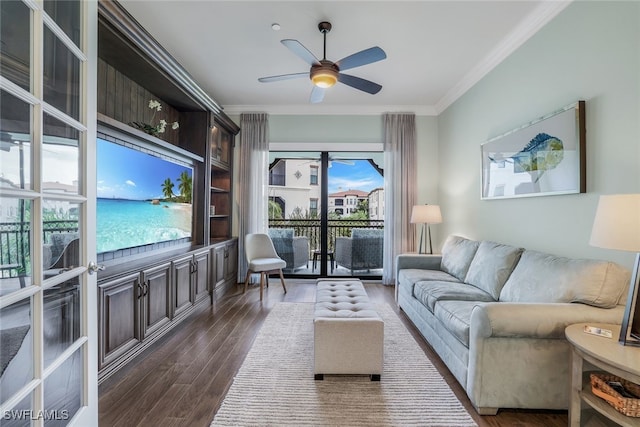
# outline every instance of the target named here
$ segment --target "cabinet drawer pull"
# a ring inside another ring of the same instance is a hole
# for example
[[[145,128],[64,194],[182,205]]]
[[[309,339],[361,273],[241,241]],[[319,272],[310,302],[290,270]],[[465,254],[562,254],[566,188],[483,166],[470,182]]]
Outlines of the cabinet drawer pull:
[[[142,288],[143,288],[143,291],[142,296],[147,296],[149,292],[150,282],[148,279],[147,281],[145,281]]]

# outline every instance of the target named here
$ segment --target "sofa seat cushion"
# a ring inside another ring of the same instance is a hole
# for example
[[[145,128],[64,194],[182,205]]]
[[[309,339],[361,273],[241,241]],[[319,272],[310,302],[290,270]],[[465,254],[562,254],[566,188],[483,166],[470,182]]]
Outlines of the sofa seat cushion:
[[[474,301],[457,301],[447,300],[438,302],[435,307],[434,316],[439,320],[443,327],[447,329],[457,340],[467,348],[469,347],[469,335],[471,315],[474,308],[481,303]]]
[[[442,253],[441,270],[446,272],[455,277],[460,281],[464,281],[470,265],[479,245],[479,241],[474,241],[458,236],[453,235],[448,237],[443,246]]]
[[[546,303],[566,303],[577,302],[603,308],[611,308],[618,304],[623,303],[629,281],[629,271],[614,263],[605,261],[566,258],[529,250],[524,250],[520,260],[502,290],[500,296],[500,301]]]
[[[523,249],[488,241],[482,241],[479,246],[471,263],[465,279],[465,282],[475,286],[489,293],[496,301],[499,297],[502,289],[519,260],[522,253]]]
[[[495,300],[491,295],[484,291],[471,285],[457,282],[433,281],[420,281],[415,284],[413,293],[414,297],[429,309],[433,313],[437,302],[446,300],[473,301],[494,302]]]
[[[416,283],[422,281],[432,281],[459,282],[459,280],[447,273],[440,270],[412,269],[401,269],[398,274],[398,282],[403,284],[403,286],[408,286],[411,290]]]

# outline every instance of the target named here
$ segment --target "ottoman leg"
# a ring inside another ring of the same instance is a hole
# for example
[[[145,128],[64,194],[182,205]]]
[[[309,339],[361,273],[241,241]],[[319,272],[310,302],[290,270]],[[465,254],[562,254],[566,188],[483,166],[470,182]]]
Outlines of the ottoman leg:
[[[370,380],[373,381],[379,382],[381,379],[381,375],[379,374],[374,374],[370,375]]]
[[[324,379],[324,374],[315,374],[314,376],[314,380],[318,380],[320,381]]]

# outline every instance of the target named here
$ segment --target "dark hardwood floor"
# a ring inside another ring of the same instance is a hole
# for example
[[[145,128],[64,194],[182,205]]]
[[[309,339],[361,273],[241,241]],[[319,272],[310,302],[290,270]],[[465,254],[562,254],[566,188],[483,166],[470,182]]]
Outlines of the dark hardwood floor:
[[[116,426],[209,426],[265,318],[273,306],[279,302],[313,302],[315,298],[315,281],[286,280],[288,293],[284,295],[279,282],[272,279],[270,287],[266,290],[263,302],[259,302],[259,290],[254,286],[243,296],[240,285],[237,291],[223,296],[212,305],[205,305],[135,360],[102,383],[99,390],[99,418],[101,427]],[[480,416],[475,412],[462,388],[431,348],[427,345],[403,313],[399,312],[400,317],[480,427],[508,426],[512,427],[525,426],[556,427],[568,425],[567,411],[536,411],[502,410],[495,416]],[[364,282],[370,298],[375,302],[386,302],[396,310],[393,288]]]

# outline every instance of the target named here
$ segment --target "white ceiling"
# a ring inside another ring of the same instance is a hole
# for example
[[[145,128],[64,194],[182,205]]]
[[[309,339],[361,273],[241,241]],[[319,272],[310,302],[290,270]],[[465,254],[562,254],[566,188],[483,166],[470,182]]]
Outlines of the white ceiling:
[[[260,111],[283,114],[376,114],[387,111],[411,111],[423,115],[438,114],[568,5],[570,1],[485,1],[481,0],[461,1],[290,1],[118,0],[174,57],[229,115],[245,111]],[[334,26],[327,36],[327,59],[335,61],[358,51],[377,45],[387,53],[386,60],[349,70],[350,74],[376,82],[384,86],[378,94],[371,95],[339,83],[327,91],[322,104],[308,104],[312,83],[306,78],[268,83],[257,82],[259,77],[308,71],[309,66],[279,42],[286,38],[296,39],[321,59],[323,38],[317,27],[318,23],[325,20]],[[281,31],[272,31],[273,22],[281,25]]]

